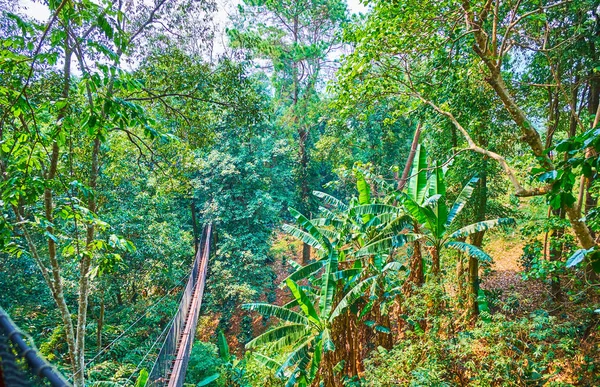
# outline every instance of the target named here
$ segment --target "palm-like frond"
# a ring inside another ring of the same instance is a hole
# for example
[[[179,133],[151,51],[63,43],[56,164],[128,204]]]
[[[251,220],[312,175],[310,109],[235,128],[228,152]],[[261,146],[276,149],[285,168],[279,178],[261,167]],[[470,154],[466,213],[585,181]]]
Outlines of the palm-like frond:
[[[430,176],[428,180],[429,192],[430,197],[438,194],[442,196],[446,196],[446,191],[444,171],[442,167],[441,168],[436,160],[435,163],[435,167],[434,171]]]
[[[329,317],[329,321],[332,321],[349,307],[354,304],[357,300],[363,296],[365,290],[370,286],[376,282],[377,276],[372,276],[365,279],[357,284],[348,291],[340,301]]]
[[[308,357],[308,352],[310,344],[314,343],[315,337],[311,337],[304,341],[305,342],[300,342],[289,354],[279,368],[276,374],[280,378],[284,376],[285,370],[295,365],[303,359]]]
[[[478,177],[473,177],[463,188],[461,192],[455,201],[449,213],[445,223],[445,227],[448,228],[452,223],[456,217],[461,211],[464,207],[469,199],[472,195],[474,188],[474,184],[478,181]]]
[[[273,305],[266,303],[248,303],[242,305],[242,308],[253,311],[257,311],[263,315],[276,317],[282,320],[287,321],[292,323],[307,324],[310,322],[305,316],[286,308],[279,306]]]
[[[336,281],[343,280],[347,280],[352,278],[362,273],[363,269],[364,268],[351,268],[353,269],[349,269],[338,271],[334,273],[334,277]]]
[[[397,217],[392,220],[388,222],[381,232],[383,234],[391,233],[392,234],[398,234],[404,230],[408,228],[413,225],[413,220],[410,215],[402,215],[404,216]]]
[[[369,255],[384,254],[389,254],[392,248],[403,247],[406,243],[418,240],[424,236],[420,234],[406,233],[388,237],[381,238],[376,240],[356,251],[355,256],[357,257],[361,257]]]
[[[356,172],[357,188],[359,195],[358,199],[359,205],[365,205],[370,203],[371,197],[370,188],[365,178],[363,173],[359,172]]]
[[[400,212],[400,208],[391,205],[383,204],[367,204],[363,205],[359,205],[351,209],[356,215],[361,216],[367,214],[372,215],[391,214],[395,214]]]
[[[448,209],[446,203],[446,193],[445,178],[443,168],[438,166],[437,160],[435,164],[436,168],[429,178],[429,196],[433,197],[440,194],[440,199],[436,201],[436,205],[432,209],[436,219],[436,231],[437,235],[443,235],[446,230],[446,223],[448,216]]]
[[[297,223],[311,236],[322,245],[326,245],[324,247],[330,248],[328,240],[324,239],[322,235],[317,228],[309,219],[299,212],[293,208],[289,208],[290,214],[295,218]]]
[[[465,237],[475,233],[483,231],[494,228],[498,226],[511,226],[517,224],[513,218],[497,218],[499,219],[488,220],[472,224],[464,227],[456,231],[449,236],[452,238],[456,238]]]
[[[344,203],[338,199],[326,193],[319,191],[313,191],[313,195],[323,200],[323,202],[332,206],[337,209],[344,211],[348,209],[348,206]]]
[[[244,346],[248,349],[254,348],[261,345],[277,342],[279,348],[275,348],[276,350],[282,347],[289,345],[293,342],[298,340],[304,336],[310,333],[310,328],[304,324],[287,324],[275,328],[271,328],[262,334],[258,336]],[[283,342],[279,341],[282,339],[288,339]]]
[[[370,188],[364,176],[361,172],[356,172],[357,184],[357,188],[359,195],[358,200],[359,206],[370,204],[371,198]],[[368,214],[364,214],[361,216],[363,223],[367,223],[372,219],[372,215]]]
[[[284,224],[282,227],[283,231],[309,245],[317,250],[323,250],[323,246],[320,241],[307,232],[304,231],[292,225]]]
[[[257,352],[253,352],[252,355],[257,361],[269,369],[273,370],[277,370],[281,367],[281,363],[280,363],[274,359]]]
[[[286,278],[279,286],[281,288],[285,287],[289,278],[294,281],[298,281],[306,278],[318,271],[326,265],[328,261],[327,259],[322,259],[311,263],[305,266],[303,266],[298,269],[293,273]]]
[[[224,332],[220,329],[219,328],[217,342],[219,353],[220,358],[226,362],[230,362],[231,358],[229,347]]]
[[[491,262],[492,258],[486,253],[482,250],[475,246],[464,242],[454,241],[446,242],[445,246],[452,249],[465,253],[467,256],[478,259],[479,261],[486,262]]]
[[[326,316],[330,313],[332,305],[336,284],[334,273],[338,271],[338,260],[336,251],[332,251],[330,255],[322,277],[322,281],[321,292],[320,296],[319,303],[320,312],[322,316]]]

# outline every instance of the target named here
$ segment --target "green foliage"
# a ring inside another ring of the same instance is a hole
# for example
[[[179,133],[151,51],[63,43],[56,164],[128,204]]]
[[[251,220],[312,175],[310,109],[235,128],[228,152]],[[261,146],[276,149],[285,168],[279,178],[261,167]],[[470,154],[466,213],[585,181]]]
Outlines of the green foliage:
[[[221,384],[210,384],[219,378],[218,370],[228,361],[219,356],[217,348],[214,344],[196,341],[192,348],[192,352],[189,359],[188,368],[186,375],[186,383],[190,383],[196,385],[223,385]],[[216,379],[213,375],[217,375]]]
[[[511,321],[499,314],[493,315],[490,322],[479,324],[471,330],[454,332],[448,337],[441,337],[437,331],[429,331],[423,334],[410,335],[400,342],[390,351],[382,350],[373,353],[372,357],[366,362],[365,385],[374,386],[385,386],[396,383],[409,386],[458,386],[465,383],[475,386],[501,385],[506,386],[541,385],[574,385],[562,383],[556,377],[557,373],[566,367],[575,368],[579,379],[575,384],[598,384],[597,376],[587,367],[596,368],[591,358],[582,362],[563,364],[560,358],[567,357],[573,359],[580,351],[578,341],[582,331],[578,329],[577,325],[569,322],[557,324],[555,318],[542,311],[537,311],[529,317]],[[442,325],[453,317],[440,315],[436,317]]]

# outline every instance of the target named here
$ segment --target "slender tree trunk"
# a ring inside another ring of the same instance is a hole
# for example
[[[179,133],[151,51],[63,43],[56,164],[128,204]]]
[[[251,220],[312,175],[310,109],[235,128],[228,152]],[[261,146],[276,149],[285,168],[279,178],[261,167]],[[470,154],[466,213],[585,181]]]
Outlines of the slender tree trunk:
[[[534,155],[538,157],[543,167],[549,171],[555,169],[553,163],[545,152],[544,143],[525,113],[518,105],[509,90],[502,77],[501,68],[501,55],[496,51],[497,45],[488,45],[489,37],[474,18],[474,14],[468,2],[462,4],[465,12],[465,18],[468,28],[474,30],[475,43],[472,48],[481,59],[490,72],[485,81],[493,88],[522,134],[521,139],[528,144]],[[587,224],[581,220],[580,212],[574,207],[564,208],[574,233],[583,248],[590,248],[596,245]],[[497,41],[497,37],[493,33],[492,40]]]
[[[101,294],[100,308],[97,325],[97,347],[100,352],[102,349],[102,333],[104,320],[105,306],[104,295],[104,291],[102,291]]]
[[[407,279],[403,285],[403,290],[407,296],[413,293],[413,288],[422,286],[424,282],[424,277],[423,262],[421,248],[421,244],[418,240],[413,242],[413,252],[410,261],[409,274]],[[418,233],[418,226],[415,226],[415,233]]]
[[[432,271],[431,269],[432,277],[433,279],[438,280],[441,274],[440,261],[440,257],[439,250],[438,246],[433,246],[430,251],[431,251],[432,261]]]
[[[411,145],[411,149],[402,174],[397,187],[398,191],[402,191],[404,188],[408,180],[410,171],[411,169],[419,142],[422,127],[420,121],[417,125]]]
[[[190,203],[191,217],[193,230],[194,240],[194,247],[195,251],[197,251],[199,246],[198,227],[196,216],[196,212],[195,201],[193,197],[192,196]]]
[[[69,356],[73,373],[77,372],[77,353],[74,329],[70,311],[65,298],[63,280],[57,254],[56,243],[52,237],[47,238],[48,254],[52,276],[52,285],[51,289],[53,297],[58,307],[64,327]],[[63,87],[61,95],[63,99],[68,100],[71,83],[71,63],[72,51],[69,44],[68,35],[65,39],[65,61],[63,71]],[[53,141],[52,147],[49,170],[46,176],[47,181],[51,182],[55,179],[58,169],[58,163],[60,155],[60,149],[57,142]],[[53,214],[54,209],[52,188],[51,184],[47,184],[44,190],[44,206],[46,219],[51,225],[54,221]],[[66,105],[58,114],[57,119],[59,130],[62,128],[62,119],[66,116]],[[49,234],[53,236],[54,230],[53,226],[49,225],[46,229]]]

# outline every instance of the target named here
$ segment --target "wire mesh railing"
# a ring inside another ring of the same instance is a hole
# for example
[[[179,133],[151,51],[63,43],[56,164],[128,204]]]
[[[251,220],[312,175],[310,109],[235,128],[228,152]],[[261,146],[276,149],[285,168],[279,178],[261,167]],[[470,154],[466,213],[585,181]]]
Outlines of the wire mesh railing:
[[[188,361],[192,346],[203,295],[211,244],[212,232],[212,225],[208,224],[204,227],[201,240],[196,253],[190,276],[187,283],[178,309],[164,343],[150,373],[146,386],[158,387],[160,386],[179,387],[183,385],[187,368]]]
[[[44,360],[35,348],[27,343],[24,336],[18,329],[4,310],[0,307],[0,387],[9,386],[45,386],[62,387],[70,385],[62,375],[57,370]]]

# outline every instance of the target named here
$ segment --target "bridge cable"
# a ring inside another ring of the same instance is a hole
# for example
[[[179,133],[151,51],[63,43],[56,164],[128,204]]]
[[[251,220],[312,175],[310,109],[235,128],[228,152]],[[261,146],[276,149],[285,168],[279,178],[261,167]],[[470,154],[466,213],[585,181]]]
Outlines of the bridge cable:
[[[149,311],[153,309],[165,300],[169,296],[171,292],[179,286],[189,275],[184,277],[172,288],[158,301],[152,305],[148,308],[144,310],[140,317],[111,342],[103,348],[90,360],[81,368],[76,372],[71,375],[68,379],[70,382],[82,369],[86,368],[102,355],[107,353],[107,350],[118,341],[131,329],[140,321],[146,316]]]

